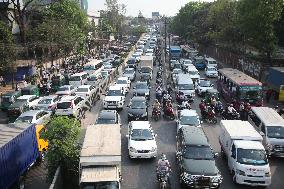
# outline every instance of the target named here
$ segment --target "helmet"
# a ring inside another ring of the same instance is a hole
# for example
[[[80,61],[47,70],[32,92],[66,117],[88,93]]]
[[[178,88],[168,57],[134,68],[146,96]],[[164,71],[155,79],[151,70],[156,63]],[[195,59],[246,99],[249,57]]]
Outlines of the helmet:
[[[250,106],[250,103],[246,103],[247,106]]]
[[[275,109],[278,109],[280,107],[276,106],[275,105]]]
[[[204,102],[204,99],[202,99],[201,102]]]
[[[166,156],[163,152],[161,155],[161,158],[163,161],[166,160]]]
[[[211,96],[214,97],[214,95]]]
[[[233,104],[230,104],[230,106],[233,106]]]
[[[155,102],[158,103],[159,102],[158,99],[155,99]]]

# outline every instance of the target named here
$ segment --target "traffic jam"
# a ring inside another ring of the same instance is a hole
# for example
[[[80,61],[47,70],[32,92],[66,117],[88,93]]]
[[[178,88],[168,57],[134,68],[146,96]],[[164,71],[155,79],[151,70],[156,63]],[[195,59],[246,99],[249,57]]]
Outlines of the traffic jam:
[[[89,116],[97,116],[96,121],[86,127],[86,133],[80,158],[79,175],[80,187],[85,189],[92,188],[196,188],[235,188],[255,186],[260,187],[266,187],[271,185],[273,176],[270,166],[270,158],[284,155],[284,121],[277,109],[263,106],[262,83],[238,70],[230,68],[220,68],[219,64],[214,58],[202,55],[195,49],[187,45],[180,46],[171,41],[165,48],[165,41],[158,31],[157,26],[150,26],[147,33],[142,35],[135,44],[128,43],[124,46],[130,51],[124,62],[119,55],[102,53],[97,58],[89,58],[85,63],[69,67],[72,73],[57,73],[52,75],[53,81],[52,90],[48,91],[48,95],[40,96],[39,88],[35,86],[29,86],[17,91],[2,96],[2,109],[8,112],[9,122],[17,124],[22,123],[45,124],[54,116],[74,116],[83,122]],[[138,183],[141,178],[137,172],[138,167],[144,171],[145,187]],[[170,144],[170,150],[166,145],[172,138],[175,142]],[[220,162],[226,166],[226,171],[220,169]],[[95,115],[91,112],[94,108],[100,111]],[[218,146],[210,144],[212,137]],[[214,130],[218,128],[218,133],[210,133]],[[99,144],[102,151],[96,150]],[[96,179],[91,175],[97,175]]]

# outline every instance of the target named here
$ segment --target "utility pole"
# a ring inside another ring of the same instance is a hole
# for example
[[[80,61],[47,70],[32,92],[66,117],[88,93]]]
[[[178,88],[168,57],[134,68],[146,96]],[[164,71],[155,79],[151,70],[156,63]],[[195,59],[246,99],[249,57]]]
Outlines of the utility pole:
[[[165,16],[164,22],[165,32],[164,36],[165,40],[164,41],[165,45],[164,49],[165,47],[164,52],[164,58],[166,63],[167,46],[167,20]]]

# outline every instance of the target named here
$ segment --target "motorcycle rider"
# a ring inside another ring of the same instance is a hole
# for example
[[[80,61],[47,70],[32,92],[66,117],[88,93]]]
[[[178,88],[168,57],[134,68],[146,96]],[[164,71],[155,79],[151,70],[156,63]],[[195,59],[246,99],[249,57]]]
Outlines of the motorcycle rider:
[[[155,101],[153,105],[153,111],[156,110],[160,112],[161,105],[160,104],[159,100],[157,99],[155,99]]]
[[[213,107],[215,107],[217,101],[214,95],[212,95],[210,99],[210,105]]]
[[[233,118],[233,114],[237,112],[236,111],[234,107],[233,108],[233,104],[229,104],[229,106],[227,108],[227,115],[229,119],[232,119]]]
[[[183,101],[182,103],[182,107],[186,109],[191,109],[191,106],[189,101]]]
[[[240,119],[244,121],[245,121],[245,109],[244,102],[241,102],[240,107],[239,105]]]
[[[165,154],[163,153],[162,152],[161,157],[158,161],[157,169],[156,170],[157,176],[157,180],[161,179],[160,178],[160,174],[164,171],[166,172],[166,176],[169,177],[169,174],[171,170],[171,167],[169,161],[167,159]]]
[[[206,114],[205,109],[206,111],[206,104],[204,100],[205,99],[202,99],[200,105],[199,103],[199,108],[201,112],[202,117],[204,118]]]

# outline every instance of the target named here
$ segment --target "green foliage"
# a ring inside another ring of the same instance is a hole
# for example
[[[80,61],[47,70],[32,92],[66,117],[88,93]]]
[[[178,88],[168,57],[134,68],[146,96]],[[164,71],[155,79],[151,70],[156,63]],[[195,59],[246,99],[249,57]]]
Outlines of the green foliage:
[[[78,167],[79,163],[80,147],[78,143],[80,132],[80,124],[78,120],[74,118],[69,118],[65,116],[59,116],[57,117],[53,117],[47,127],[46,137],[49,142],[49,148],[47,154],[48,180],[52,180],[52,179],[57,168],[60,164],[61,168],[64,182],[72,182],[72,177],[76,181],[78,177]]]
[[[1,72],[0,74],[3,74],[7,72],[10,73],[14,70],[15,64],[15,51],[13,37],[11,30],[11,28],[6,24],[0,21],[0,63],[0,68]]]
[[[257,48],[261,52],[265,52],[269,58],[274,50],[276,46],[277,40],[276,35],[275,37],[274,23],[280,19],[284,1],[282,0],[240,0],[238,4],[238,13],[239,23],[241,30],[244,35],[247,42]]]
[[[131,27],[130,32],[130,34],[136,36],[140,36],[141,34],[146,32],[147,30],[145,26],[138,26],[134,27]]]

